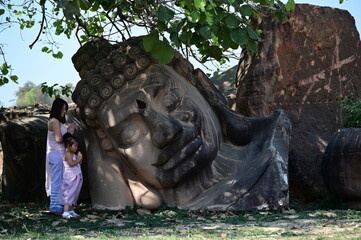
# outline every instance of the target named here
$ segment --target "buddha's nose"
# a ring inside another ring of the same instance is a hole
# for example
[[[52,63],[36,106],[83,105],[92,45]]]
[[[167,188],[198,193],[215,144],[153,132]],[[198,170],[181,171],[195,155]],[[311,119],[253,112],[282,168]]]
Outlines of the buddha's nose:
[[[151,134],[152,140],[155,145],[156,146],[161,149],[175,141],[179,135],[182,131],[182,127],[180,123],[176,120],[160,112],[151,109],[147,109],[147,110],[143,112],[144,118],[148,125]]]

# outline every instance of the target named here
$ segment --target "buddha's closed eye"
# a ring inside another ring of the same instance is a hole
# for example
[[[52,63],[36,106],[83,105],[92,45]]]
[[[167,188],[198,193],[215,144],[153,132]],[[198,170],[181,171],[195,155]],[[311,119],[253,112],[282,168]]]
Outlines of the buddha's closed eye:
[[[147,132],[144,127],[143,125],[143,121],[140,115],[138,114],[133,114],[130,116],[118,125],[110,128],[108,129],[109,133],[114,139],[117,143],[119,147],[125,149],[130,147],[136,143],[137,143],[139,139],[143,136],[147,134]]]
[[[181,105],[182,99],[181,93],[179,89],[172,89],[163,97],[162,101],[168,112],[170,112],[176,109]]]

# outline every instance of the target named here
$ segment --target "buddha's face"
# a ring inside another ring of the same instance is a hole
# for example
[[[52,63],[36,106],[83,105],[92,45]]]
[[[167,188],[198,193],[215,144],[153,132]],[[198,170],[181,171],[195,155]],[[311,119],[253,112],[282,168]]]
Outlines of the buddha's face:
[[[206,164],[210,164],[217,154],[222,137],[219,122],[217,118],[209,105],[197,90],[171,68],[164,65],[152,65],[145,73],[126,83],[126,87],[118,91],[103,104],[98,111],[98,117],[116,149],[138,174],[140,178],[158,188],[168,188],[177,184],[203,168]]]

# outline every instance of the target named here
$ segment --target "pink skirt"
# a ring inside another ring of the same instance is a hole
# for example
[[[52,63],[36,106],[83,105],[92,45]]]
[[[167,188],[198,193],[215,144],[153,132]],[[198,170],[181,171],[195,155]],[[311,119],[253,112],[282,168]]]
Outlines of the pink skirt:
[[[63,192],[63,204],[67,204],[72,206],[75,205],[76,205],[80,192],[82,186],[83,180],[82,174],[78,174],[71,177],[72,178],[66,177],[68,178],[63,178],[62,188]]]

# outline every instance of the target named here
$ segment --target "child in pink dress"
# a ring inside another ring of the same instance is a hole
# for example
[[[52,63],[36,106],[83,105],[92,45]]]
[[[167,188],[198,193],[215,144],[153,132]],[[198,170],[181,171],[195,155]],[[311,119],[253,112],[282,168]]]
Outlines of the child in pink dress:
[[[63,164],[64,165],[63,176],[62,191],[63,189],[63,197],[64,211],[62,215],[65,218],[69,218],[74,217],[79,215],[73,211],[73,206],[76,205],[80,192],[82,186],[83,180],[80,164],[81,164],[83,158],[81,152],[78,152],[78,142],[76,138],[72,135],[70,133],[66,133],[63,137],[65,146],[66,147]]]

